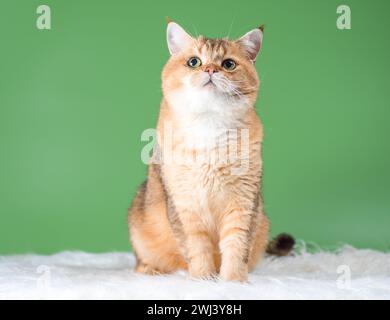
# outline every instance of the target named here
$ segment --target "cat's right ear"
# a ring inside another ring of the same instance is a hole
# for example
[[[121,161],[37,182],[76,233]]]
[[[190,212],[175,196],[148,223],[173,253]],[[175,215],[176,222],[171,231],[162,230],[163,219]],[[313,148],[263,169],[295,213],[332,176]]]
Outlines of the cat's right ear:
[[[263,37],[264,25],[263,25],[258,28],[252,30],[248,32],[243,36],[239,39],[237,41],[244,50],[246,53],[249,59],[254,63],[255,63],[257,55],[258,55],[261,49]]]
[[[191,42],[192,38],[181,26],[174,22],[169,21],[167,27],[167,41],[170,54],[173,55],[178,53],[185,49],[189,44]]]

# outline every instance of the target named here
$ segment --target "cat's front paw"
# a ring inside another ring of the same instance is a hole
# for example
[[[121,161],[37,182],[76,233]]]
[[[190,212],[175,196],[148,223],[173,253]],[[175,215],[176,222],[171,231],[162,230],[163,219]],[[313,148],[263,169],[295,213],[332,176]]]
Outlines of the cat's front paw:
[[[190,264],[189,271],[190,277],[193,278],[208,280],[212,280],[216,279],[217,276],[216,269],[213,263],[211,263],[203,261],[194,261]]]
[[[234,265],[232,264],[226,266],[222,265],[220,273],[220,278],[225,281],[248,282],[248,268],[247,264],[240,264],[242,263]]]

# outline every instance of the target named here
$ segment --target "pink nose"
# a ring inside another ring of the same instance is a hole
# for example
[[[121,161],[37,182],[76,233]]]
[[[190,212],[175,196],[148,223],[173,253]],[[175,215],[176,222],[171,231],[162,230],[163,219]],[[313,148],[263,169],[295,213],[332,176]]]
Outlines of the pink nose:
[[[213,75],[211,74],[218,72],[215,68],[211,67],[207,67],[205,71],[209,73],[209,75]]]

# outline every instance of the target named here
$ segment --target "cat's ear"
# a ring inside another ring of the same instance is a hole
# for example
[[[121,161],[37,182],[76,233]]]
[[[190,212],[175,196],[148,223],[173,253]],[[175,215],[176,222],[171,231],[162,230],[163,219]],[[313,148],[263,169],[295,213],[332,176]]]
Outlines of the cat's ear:
[[[238,44],[244,49],[247,54],[248,58],[254,63],[256,60],[256,58],[259,53],[261,49],[263,38],[263,34],[264,26],[259,27],[248,32],[243,36],[237,40]]]
[[[188,46],[192,39],[192,38],[181,26],[174,22],[169,21],[167,27],[167,41],[170,54],[173,55],[178,53],[184,49]]]

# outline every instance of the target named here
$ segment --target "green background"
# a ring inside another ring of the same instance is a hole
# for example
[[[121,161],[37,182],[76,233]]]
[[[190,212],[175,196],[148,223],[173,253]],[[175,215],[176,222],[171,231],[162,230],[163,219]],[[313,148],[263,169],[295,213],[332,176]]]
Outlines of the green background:
[[[100,252],[111,250],[129,250],[126,220],[127,209],[137,187],[145,179],[146,167],[140,160],[140,151],[145,144],[140,138],[142,131],[155,126],[161,97],[160,72],[168,57],[165,39],[165,15],[181,23],[189,32],[215,37],[238,37],[258,25],[266,23],[263,51],[256,65],[263,81],[257,109],[264,123],[266,136],[264,150],[264,193],[267,211],[272,223],[272,234],[287,231],[306,241],[333,248],[343,243],[386,250],[390,248],[390,88],[389,84],[390,58],[390,1],[276,0],[142,1],[47,0],[43,1],[1,0],[0,8],[0,254],[31,252],[48,253],[67,249]],[[52,12],[52,30],[37,30],[36,25],[36,7],[41,4],[50,5]],[[338,30],[336,9],[339,4],[349,4],[352,10],[352,30]]]

